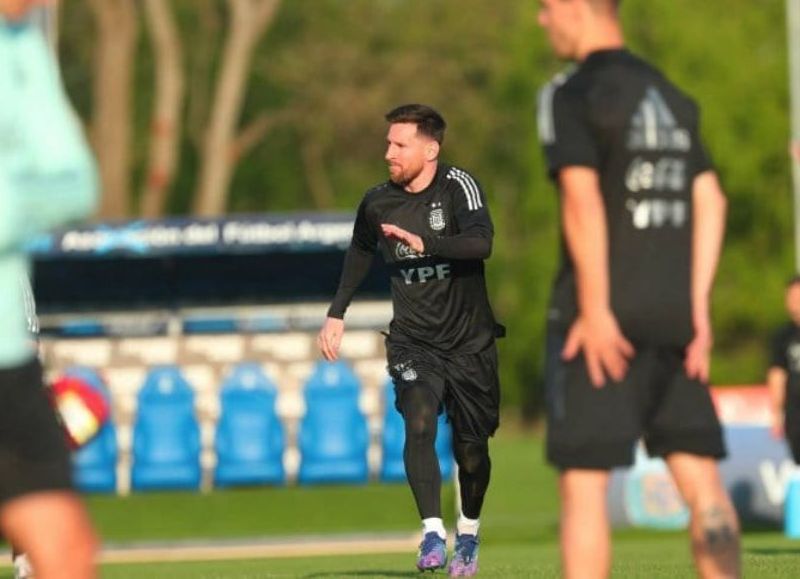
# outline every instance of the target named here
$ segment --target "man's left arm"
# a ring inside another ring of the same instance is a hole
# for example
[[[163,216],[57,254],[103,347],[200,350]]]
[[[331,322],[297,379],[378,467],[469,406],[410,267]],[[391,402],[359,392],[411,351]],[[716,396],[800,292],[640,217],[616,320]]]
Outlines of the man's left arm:
[[[713,338],[710,320],[710,306],[711,292],[724,237],[727,200],[715,172],[711,170],[706,170],[695,177],[692,192],[693,216],[691,282],[691,301],[694,338],[687,348],[685,359],[685,368],[689,376],[706,382],[709,376],[710,354]]]

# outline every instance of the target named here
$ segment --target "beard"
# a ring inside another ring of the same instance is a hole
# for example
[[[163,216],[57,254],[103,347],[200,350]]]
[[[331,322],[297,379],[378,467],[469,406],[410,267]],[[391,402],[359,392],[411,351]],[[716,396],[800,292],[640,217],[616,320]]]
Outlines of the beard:
[[[422,164],[418,167],[409,167],[404,170],[398,165],[389,165],[390,179],[392,182],[400,186],[404,186],[410,183],[419,176],[423,168]],[[396,167],[396,171],[391,170]]]

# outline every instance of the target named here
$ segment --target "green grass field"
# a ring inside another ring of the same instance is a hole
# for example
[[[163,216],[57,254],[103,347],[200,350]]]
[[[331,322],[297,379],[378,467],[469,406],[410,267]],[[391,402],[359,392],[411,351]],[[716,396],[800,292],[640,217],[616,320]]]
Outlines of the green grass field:
[[[413,532],[417,527],[417,517],[410,493],[405,485],[372,484],[361,487],[267,488],[215,492],[207,495],[188,493],[139,494],[128,497],[89,497],[88,504],[98,529],[106,542],[121,543],[141,541],[197,539],[224,539],[338,533],[363,533],[395,531]],[[492,443],[493,477],[482,520],[481,577],[558,577],[558,555],[556,533],[558,508],[554,472],[543,463],[541,438],[508,428]],[[112,579],[209,579],[285,577],[325,578],[332,577],[411,577],[420,575],[414,570],[414,553],[400,554],[174,563],[109,564],[103,567],[102,577]],[[694,576],[687,541],[683,533],[626,530],[615,532],[614,578],[670,578]],[[800,577],[800,542],[789,541],[777,530],[746,533],[743,540],[745,577],[781,578]],[[454,505],[452,484],[444,489],[443,505]],[[451,527],[454,509],[447,510]]]
[[[193,493],[158,493],[134,494],[128,497],[88,496],[87,503],[96,524],[105,541],[121,542],[128,541],[197,538],[205,539],[331,533],[386,531],[413,531],[418,528],[418,519],[411,494],[406,484],[373,483],[365,486],[262,488],[217,491],[204,495]],[[554,472],[543,464],[540,438],[514,431],[505,433],[492,441],[493,479],[484,508],[483,527],[492,540],[525,542],[554,536],[558,510]],[[442,501],[445,519],[453,522],[455,509],[453,485],[444,486]]]
[[[186,579],[254,579],[277,577],[318,578],[351,577],[365,578],[424,577],[413,568],[413,554],[405,555],[331,557],[318,558],[146,565],[117,565],[104,567],[103,577],[109,579],[158,579],[163,578]],[[643,537],[616,537],[614,577],[624,578],[659,579],[691,578],[695,576],[683,535],[669,534]],[[495,543],[487,541],[481,553],[481,577],[494,578],[558,578],[557,547],[554,541],[540,542],[531,545]],[[776,534],[746,536],[744,554],[744,577],[770,579],[800,577],[800,545],[792,545]]]

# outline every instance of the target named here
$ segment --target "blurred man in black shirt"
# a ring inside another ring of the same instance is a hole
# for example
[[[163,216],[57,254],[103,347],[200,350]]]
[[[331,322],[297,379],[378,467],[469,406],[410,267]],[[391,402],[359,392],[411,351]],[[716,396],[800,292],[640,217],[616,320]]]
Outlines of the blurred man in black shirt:
[[[794,276],[786,288],[785,303],[790,320],[779,328],[773,336],[770,366],[767,375],[767,383],[772,404],[772,429],[774,436],[785,437],[789,445],[795,463],[800,464],[800,276]]]
[[[404,458],[407,476],[423,523],[423,539],[417,564],[420,570],[443,568],[446,564],[445,532],[441,516],[440,498],[441,474],[434,446],[437,428],[437,416],[444,408],[453,427],[454,453],[459,470],[462,510],[458,520],[455,551],[449,574],[469,577],[477,572],[479,517],[490,476],[488,440],[498,427],[499,389],[495,340],[498,330],[487,296],[483,261],[491,254],[493,230],[485,195],[476,180],[467,172],[438,161],[446,124],[438,112],[424,105],[404,105],[385,115],[389,126],[386,156],[391,179],[369,190],[358,208],[351,246],[346,254],[340,285],[318,339],[322,353],[328,361],[336,359],[344,330],[343,315],[379,248],[390,270],[394,315],[386,342],[389,371],[395,384],[397,407],[405,419],[406,431]]]
[[[739,575],[738,524],[715,462],[726,454],[720,428],[707,388],[712,335],[709,316],[710,295],[723,237],[726,200],[699,137],[698,106],[652,66],[626,50],[618,15],[618,0],[540,0],[539,20],[557,56],[578,63],[569,73],[559,75],[541,91],[538,121],[549,172],[560,191],[562,230],[562,264],[554,286],[548,321],[547,401],[548,405],[548,458],[560,471],[562,554],[565,576],[583,579],[609,576],[611,560],[606,494],[610,468],[632,464],[634,444],[643,435],[650,454],[664,458],[690,510],[692,547],[697,567],[702,577],[734,577]]]

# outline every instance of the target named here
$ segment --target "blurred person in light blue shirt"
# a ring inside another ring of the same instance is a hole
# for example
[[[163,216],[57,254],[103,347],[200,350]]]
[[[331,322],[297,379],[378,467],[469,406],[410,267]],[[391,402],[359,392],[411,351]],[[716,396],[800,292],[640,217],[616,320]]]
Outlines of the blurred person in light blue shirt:
[[[29,336],[25,304],[19,283],[29,272],[29,259],[23,249],[26,242],[41,232],[87,217],[96,206],[97,180],[94,164],[78,123],[61,86],[56,61],[32,12],[44,0],[0,0],[0,426],[0,528],[6,537],[29,555],[38,579],[88,579],[96,576],[93,563],[96,541],[85,509],[72,488],[70,459],[63,435],[42,386],[42,372]]]
[[[0,367],[19,365],[31,356],[24,306],[18,289],[19,279],[27,275],[28,260],[23,251],[24,243],[40,232],[88,216],[96,205],[97,178],[92,158],[84,140],[80,126],[69,105],[60,83],[56,64],[40,29],[35,24],[22,20],[3,20],[0,35],[0,291],[4,297],[0,309]],[[18,6],[23,0],[3,0]]]

